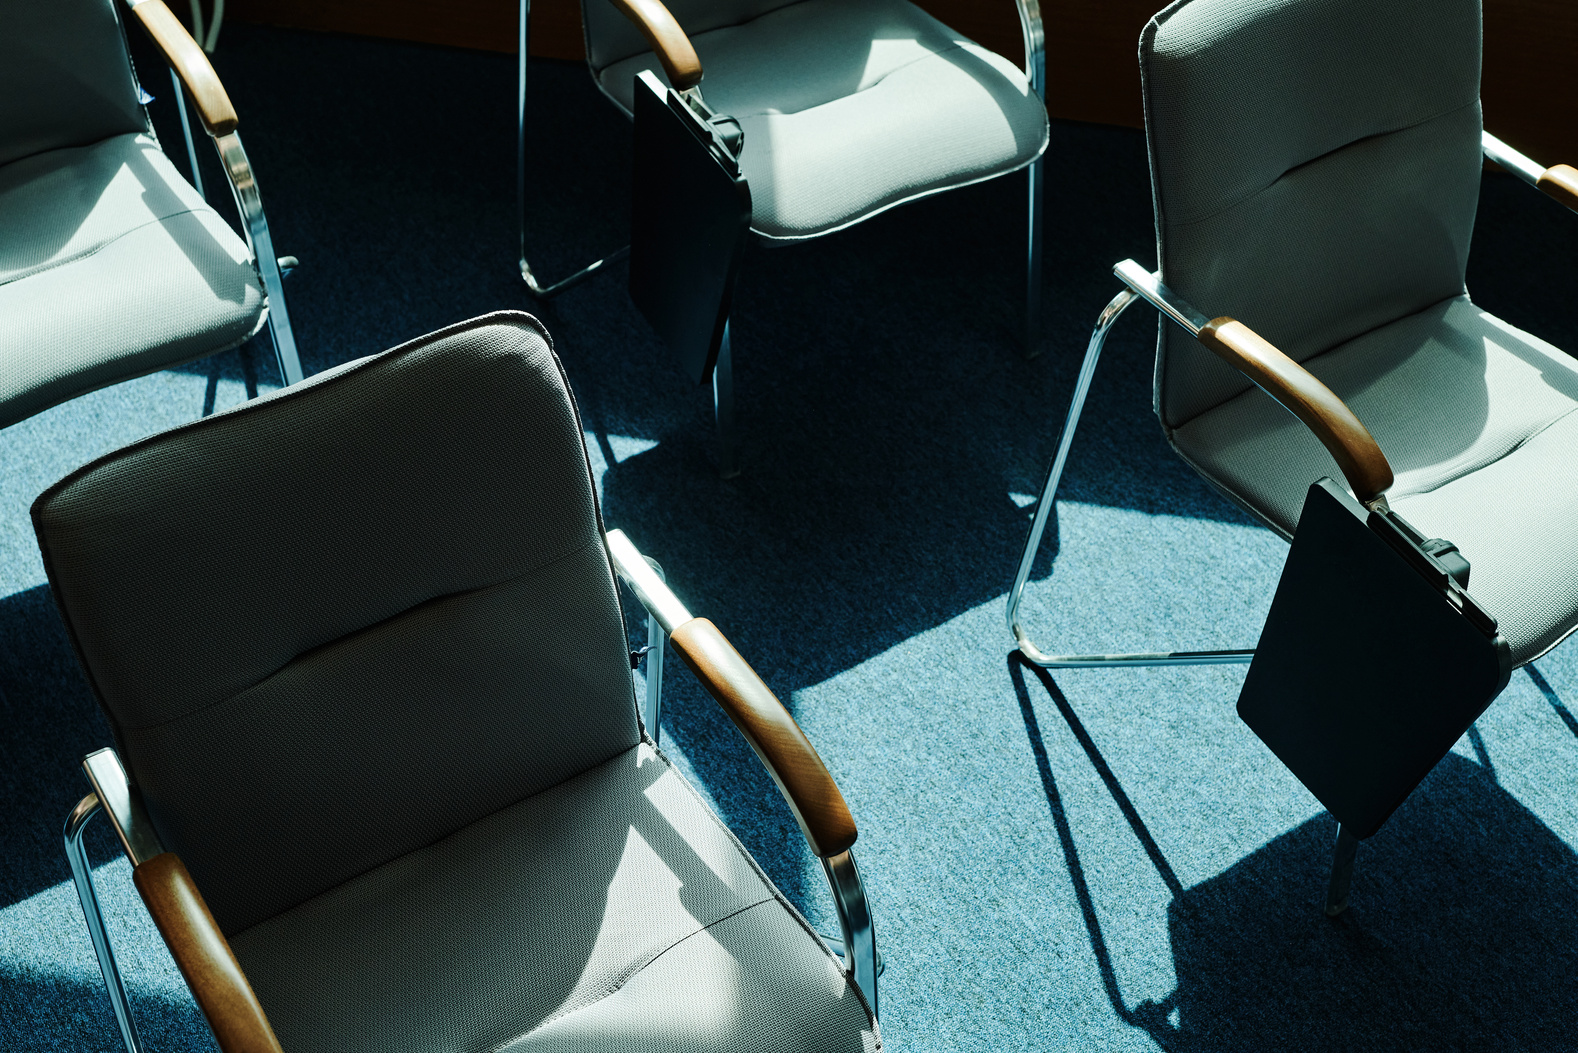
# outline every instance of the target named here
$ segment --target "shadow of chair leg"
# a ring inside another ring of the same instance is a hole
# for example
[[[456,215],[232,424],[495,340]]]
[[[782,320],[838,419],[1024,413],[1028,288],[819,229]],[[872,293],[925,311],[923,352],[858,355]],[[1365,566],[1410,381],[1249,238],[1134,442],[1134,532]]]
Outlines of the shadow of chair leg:
[[[1044,739],[1024,675],[1027,669],[1040,681],[1094,766],[1177,903],[1183,901],[1181,884],[1102,755],[1048,671],[1035,666],[1016,651],[1009,654],[1008,664],[1029,742],[1103,984],[1103,988],[1115,1013],[1125,1022],[1144,1031],[1165,1048],[1176,1045],[1178,1035],[1169,1018],[1174,1009],[1172,997],[1158,1002],[1148,1000],[1131,1009],[1125,1004],[1070,825],[1052,770]]]

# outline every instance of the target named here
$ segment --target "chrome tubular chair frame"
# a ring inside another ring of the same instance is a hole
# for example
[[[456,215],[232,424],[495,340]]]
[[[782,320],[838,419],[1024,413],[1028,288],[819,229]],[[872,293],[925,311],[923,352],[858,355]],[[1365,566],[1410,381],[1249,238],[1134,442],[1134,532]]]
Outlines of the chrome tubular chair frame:
[[[98,795],[91,792],[77,804],[68,817],[64,830],[64,842],[74,882],[91,940],[106,986],[113,1011],[128,1053],[141,1053],[142,1046],[130,1009],[124,985],[109,940],[92,877],[91,868],[82,839],[87,824],[102,808]]]
[[[1026,275],[1026,302],[1024,344],[1026,357],[1035,357],[1040,351],[1044,224],[1043,193],[1043,155],[1028,165],[1028,221]],[[1039,0],[1017,0],[1025,52],[1024,70],[1032,90],[1044,106],[1046,101],[1045,72],[1045,40]]]
[[[1537,186],[1541,177],[1547,172],[1546,168],[1511,147],[1489,132],[1482,132],[1482,151],[1485,157],[1497,163],[1523,181],[1533,186]]]
[[[647,638],[645,686],[645,708],[643,719],[647,733],[655,745],[661,745],[662,685],[665,651],[669,635],[655,613],[648,612],[647,619]],[[643,557],[661,582],[667,580],[660,563],[650,557]]]
[[[304,378],[285,300],[281,272],[253,171],[237,131],[213,138],[228,179],[250,248],[268,300],[267,319],[279,369],[284,384],[289,387]]]
[[[232,191],[247,244],[253,255],[254,266],[263,285],[267,301],[266,318],[283,384],[289,386],[304,378],[284,296],[281,270],[275,252],[254,174],[237,131],[218,136],[211,135]],[[185,142],[192,185],[201,197],[207,198],[199,168],[184,84],[173,65],[169,71]],[[126,0],[128,8],[135,8],[141,0]]]
[[[517,190],[520,226],[520,251],[519,266],[521,277],[533,295],[541,299],[549,299],[595,276],[608,266],[627,258],[630,250],[627,245],[586,266],[557,282],[544,284],[537,278],[527,259],[527,175],[526,112],[527,98],[530,0],[520,0],[518,32],[518,85]]]
[[[821,937],[844,962],[847,970],[868,1001],[873,1017],[878,1015],[877,978],[882,971],[882,959],[877,950],[873,920],[853,853],[848,850],[821,860],[839,919],[842,940]],[[643,556],[623,532],[615,528],[606,534],[608,548],[619,578],[629,587],[648,613],[648,638],[654,649],[648,652],[648,662],[657,650],[656,640],[665,640],[678,627],[692,620],[692,614],[666,585],[655,562]],[[648,711],[653,714],[654,683],[662,670],[648,665]],[[652,721],[647,731],[656,743],[656,721]]]
[[[1054,458],[1036,510],[1008,602],[1006,620],[1020,652],[1036,665],[1049,668],[1130,667],[1248,663],[1253,659],[1254,649],[1242,650],[1114,654],[1048,655],[1031,640],[1017,618],[1028,579],[1056,498],[1057,489],[1099,358],[1110,328],[1135,299],[1143,299],[1195,336],[1210,320],[1130,259],[1115,265],[1114,272],[1127,286],[1103,310],[1092,333]]]
[[[82,838],[87,824],[100,810],[105,812],[133,866],[159,855],[163,850],[144,809],[140,796],[133,790],[117,755],[111,749],[101,749],[84,758],[83,769],[94,790],[73,807],[62,832],[74,883],[111,1004],[128,1053],[141,1053],[142,1047],[103,918]]]

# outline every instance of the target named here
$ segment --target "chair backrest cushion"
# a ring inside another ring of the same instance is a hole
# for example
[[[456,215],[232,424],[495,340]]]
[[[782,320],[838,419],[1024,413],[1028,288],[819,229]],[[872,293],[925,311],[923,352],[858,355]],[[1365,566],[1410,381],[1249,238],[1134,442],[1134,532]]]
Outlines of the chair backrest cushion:
[[[85,145],[116,135],[149,131],[113,0],[0,0],[0,165],[52,149]]]
[[[1479,86],[1481,35],[1480,0],[1185,0],[1160,11],[1141,34],[1140,54],[1162,280],[1211,318],[1230,314],[1302,362],[1342,342],[1462,292],[1481,169]],[[1156,410],[1169,430],[1246,390],[1250,383],[1176,327],[1162,320],[1156,379]]]
[[[231,934],[602,762],[639,741],[628,648],[577,414],[546,334],[530,316],[506,313],[473,320],[216,416],[139,442],[76,471],[40,496],[32,513],[57,604],[164,846],[182,855],[224,931]]]
[[[652,50],[633,23],[607,0],[582,0],[583,27],[588,63],[595,74],[612,63]],[[665,5],[688,36],[694,36],[707,31],[742,24],[774,10],[789,6],[799,0],[667,0]]]

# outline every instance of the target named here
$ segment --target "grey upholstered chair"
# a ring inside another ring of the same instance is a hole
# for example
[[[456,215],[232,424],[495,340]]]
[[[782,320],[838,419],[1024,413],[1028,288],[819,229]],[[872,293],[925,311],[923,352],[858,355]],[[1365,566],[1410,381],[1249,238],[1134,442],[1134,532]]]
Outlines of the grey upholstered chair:
[[[546,335],[533,318],[507,312],[470,321],[128,447],[76,471],[39,497],[32,513],[55,598],[117,743],[83,762],[94,790],[69,817],[65,839],[85,914],[129,1050],[138,1048],[81,843],[83,824],[102,807],[119,833],[143,898],[226,1053],[237,1050],[862,1050],[878,1049],[874,934],[851,850],[857,830],[832,778],[791,717],[710,622],[692,617],[620,532],[604,533],[576,409]],[[853,967],[845,969],[642,730],[614,570],[619,571],[768,766],[831,881]]]
[[[840,230],[899,204],[1029,168],[1025,338],[1027,355],[1039,351],[1042,230],[1040,159],[1048,144],[1042,27],[1038,0],[1017,0],[1027,57],[1023,69],[961,36],[907,0],[671,0],[581,0],[587,59],[596,85],[626,116],[633,114],[636,74],[652,68],[681,93],[739,121],[745,136],[740,170],[751,186],[753,232],[774,244],[802,241]],[[536,296],[553,296],[624,255],[620,251],[552,285],[540,282],[526,259],[526,83],[530,0],[520,0],[520,73],[519,148],[522,230],[521,275]],[[732,378],[729,339],[726,333],[713,381],[725,475],[732,470]]]
[[[257,185],[236,130],[237,116],[206,57],[161,0],[135,0],[132,9],[190,90],[222,160],[247,228],[247,242],[240,239],[173,167],[153,135],[113,0],[0,0],[5,32],[0,35],[0,428],[99,387],[180,364],[241,344],[268,322],[285,384],[302,378]]]
[[[1019,623],[1019,607],[1107,330],[1126,307],[1142,298],[1161,310],[1154,406],[1173,448],[1223,495],[1286,538],[1294,534],[1307,490],[1322,477],[1344,479],[1360,502],[1379,515],[1399,514],[1432,537],[1450,538],[1472,565],[1472,597],[1496,619],[1517,668],[1548,652],[1578,624],[1578,361],[1476,306],[1464,284],[1484,156],[1578,210],[1578,170],[1540,167],[1483,131],[1479,98],[1480,0],[1187,0],[1166,7],[1145,27],[1140,50],[1158,236],[1159,274],[1126,260],[1114,269],[1127,286],[1100,315],[1011,593],[1007,621],[1023,655],[1046,668],[1250,662],[1253,650],[1057,656],[1041,649]],[[1341,831],[1327,912],[1343,910],[1356,840]]]

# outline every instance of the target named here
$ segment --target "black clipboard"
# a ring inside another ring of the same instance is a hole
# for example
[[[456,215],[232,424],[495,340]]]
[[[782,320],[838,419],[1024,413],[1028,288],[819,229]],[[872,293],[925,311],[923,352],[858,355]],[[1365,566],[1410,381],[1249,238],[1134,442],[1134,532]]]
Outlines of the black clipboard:
[[[682,370],[698,384],[709,380],[718,357],[731,307],[739,262],[750,227],[752,198],[737,162],[744,138],[733,118],[711,114],[699,101],[688,100],[661,83],[649,70],[636,77],[634,173],[629,289],[633,301],[676,356]]]
[[[1368,510],[1328,478],[1311,485],[1288,558],[1237,706],[1241,718],[1339,821],[1359,839],[1374,833],[1509,683],[1511,653],[1494,620],[1468,593],[1469,565],[1442,542],[1427,539],[1396,514]]]

